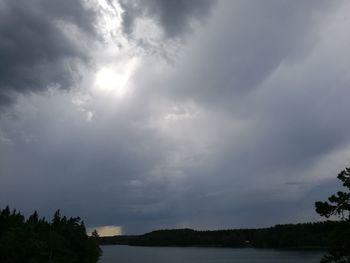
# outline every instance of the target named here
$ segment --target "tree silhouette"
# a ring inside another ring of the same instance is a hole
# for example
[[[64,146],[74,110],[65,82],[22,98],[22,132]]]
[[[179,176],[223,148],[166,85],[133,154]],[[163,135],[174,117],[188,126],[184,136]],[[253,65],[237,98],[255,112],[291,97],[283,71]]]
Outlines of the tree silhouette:
[[[96,229],[94,230],[93,231],[91,235],[93,238],[99,238],[99,235]]]
[[[328,218],[332,216],[335,216],[341,220],[341,224],[335,230],[330,241],[329,246],[329,254],[324,257],[321,262],[324,263],[332,262],[339,263],[350,263],[350,168],[346,168],[338,174],[337,178],[342,181],[343,188],[344,186],[347,191],[339,191],[328,198],[328,201],[324,202],[319,201],[315,203],[316,212],[322,216]]]
[[[0,262],[3,263],[48,263],[57,263],[61,262],[70,263],[96,263],[101,255],[101,251],[95,239],[87,236],[84,224],[79,218],[73,218],[61,217],[59,210],[55,212],[54,216],[51,222],[46,221],[45,218],[39,218],[38,212],[34,212],[26,221],[23,215],[15,211],[11,212],[9,206],[2,210],[0,208]]]

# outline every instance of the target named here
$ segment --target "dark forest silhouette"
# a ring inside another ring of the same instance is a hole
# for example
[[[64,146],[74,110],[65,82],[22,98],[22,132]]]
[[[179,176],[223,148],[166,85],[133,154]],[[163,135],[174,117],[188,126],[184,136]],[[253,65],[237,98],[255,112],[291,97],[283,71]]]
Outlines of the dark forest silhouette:
[[[19,212],[15,210],[11,211],[7,205],[6,209],[0,210],[0,262],[3,263],[89,263],[96,263],[101,255],[101,251],[95,238],[87,236],[84,224],[79,217],[61,217],[59,209],[54,215],[50,223],[44,218],[39,218],[36,211],[27,219]]]
[[[236,229],[226,230],[198,231],[190,229],[159,230],[141,235],[129,236],[99,237],[100,244],[124,244],[138,246],[198,246],[221,247],[245,247],[268,248],[287,248],[291,249],[308,248],[324,248],[328,246],[328,241],[331,237],[334,230],[339,226],[339,222],[328,221],[324,222],[297,224],[278,225],[269,228],[253,229]]]
[[[350,263],[350,168],[346,168],[346,169],[340,172],[337,177],[342,183],[343,187],[345,187],[346,191],[339,191],[328,198],[328,201],[324,202],[319,201],[315,203],[316,208],[316,212],[323,216],[327,218],[334,216],[338,217],[340,220],[338,227],[332,232],[332,235],[329,240],[328,249],[329,254],[325,255],[321,262],[324,263]]]

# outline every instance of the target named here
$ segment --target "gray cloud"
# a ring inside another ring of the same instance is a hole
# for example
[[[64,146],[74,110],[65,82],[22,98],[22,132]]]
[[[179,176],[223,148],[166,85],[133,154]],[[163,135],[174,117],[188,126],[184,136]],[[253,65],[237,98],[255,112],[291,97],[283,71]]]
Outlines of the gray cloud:
[[[323,32],[329,22],[336,17],[338,5],[322,2],[309,2],[302,6],[297,6],[289,2],[274,1],[259,3],[234,1],[222,3],[205,34],[199,36],[200,48],[189,49],[175,68],[169,75],[158,79],[153,78],[149,88],[160,87],[159,91],[179,101],[193,99],[203,107],[215,111],[219,108],[218,115],[229,114],[228,120],[240,126],[240,121],[249,123],[250,127],[240,134],[238,143],[226,143],[228,149],[223,154],[231,157],[220,160],[223,174],[232,167],[245,171],[242,177],[258,167],[266,173],[273,173],[282,168],[295,169],[303,169],[321,156],[349,142],[347,132],[350,127],[342,122],[345,117],[345,100],[337,98],[341,93],[347,94],[345,81],[337,82],[336,87],[330,79],[334,80],[345,70],[348,58],[337,51],[337,46],[327,46],[328,32]],[[330,58],[323,55],[325,51],[330,53],[332,63],[341,62],[330,71],[326,61]],[[335,92],[329,97],[329,88]],[[321,61],[317,61],[312,55],[316,56]],[[339,130],[339,125],[345,128]]]
[[[89,57],[84,47],[84,45],[75,40],[82,36],[74,36],[73,28],[77,34],[88,35],[92,36],[95,35],[94,21],[95,17],[93,11],[87,9],[80,0],[49,1],[41,0],[23,0],[17,1],[5,0],[1,0],[0,5],[0,105],[9,104],[13,101],[14,97],[17,93],[24,93],[46,91],[51,84],[66,89],[74,83],[74,78],[77,78],[76,69],[77,63],[85,62]]]
[[[308,1],[298,6],[288,1],[270,1],[266,2],[252,1],[220,1],[221,5],[217,9],[214,17],[206,31],[198,36],[199,46],[188,52],[192,56],[187,56],[176,65],[177,71],[182,77],[176,81],[177,87],[166,85],[169,89],[169,93],[173,92],[175,96],[192,96],[208,102],[232,106],[232,99],[241,97],[253,91],[283,63],[296,63],[309,55],[319,40],[318,27],[322,27],[330,13],[329,9],[334,11],[336,5],[323,1]],[[240,109],[246,109],[244,105],[238,104]],[[203,77],[210,75],[210,78]],[[200,93],[197,91],[200,86]]]
[[[125,11],[123,14],[123,29],[126,34],[132,34],[134,25],[136,19],[145,18],[149,18],[155,20],[156,23],[160,25],[164,32],[166,37],[172,38],[181,36],[183,34],[188,32],[191,27],[191,23],[196,20],[200,21],[209,15],[209,11],[216,0],[191,0],[193,1],[179,0],[175,1],[171,0],[148,0],[144,1],[136,0],[129,1],[121,0],[121,6]]]

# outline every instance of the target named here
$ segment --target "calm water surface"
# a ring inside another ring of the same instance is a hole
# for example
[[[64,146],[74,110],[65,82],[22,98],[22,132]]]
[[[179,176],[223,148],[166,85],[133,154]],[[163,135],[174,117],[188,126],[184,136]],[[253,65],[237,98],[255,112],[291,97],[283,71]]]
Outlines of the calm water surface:
[[[222,248],[197,248],[157,247],[134,247],[117,245],[115,246],[102,246],[103,255],[99,263],[259,263],[319,263],[323,253],[319,251],[296,251],[280,250],[260,249],[242,248],[244,249]]]

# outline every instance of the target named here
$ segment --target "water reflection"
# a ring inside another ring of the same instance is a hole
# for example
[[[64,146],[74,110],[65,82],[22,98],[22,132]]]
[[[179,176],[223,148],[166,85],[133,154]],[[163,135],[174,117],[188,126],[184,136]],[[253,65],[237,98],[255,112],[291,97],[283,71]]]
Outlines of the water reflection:
[[[319,263],[323,253],[320,251],[296,251],[282,250],[260,249],[242,248],[244,249],[222,248],[201,248],[153,247],[141,247],[119,246],[103,246],[102,249],[104,254],[99,263],[185,263],[259,263]]]

